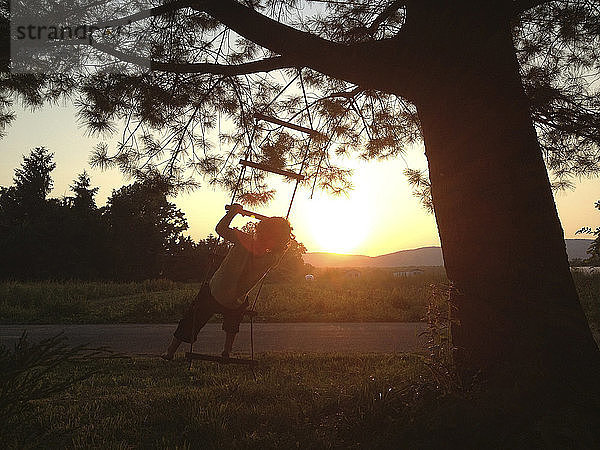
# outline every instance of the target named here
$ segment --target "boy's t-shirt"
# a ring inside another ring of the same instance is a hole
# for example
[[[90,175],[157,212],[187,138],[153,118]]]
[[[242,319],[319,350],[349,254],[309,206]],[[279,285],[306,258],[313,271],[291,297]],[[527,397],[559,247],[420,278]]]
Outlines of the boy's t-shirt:
[[[245,233],[235,230],[233,239],[234,245],[229,251],[225,258],[209,282],[210,290],[215,300],[225,307],[231,309],[237,309],[244,303],[246,295],[258,282],[271,266],[275,265],[276,259],[274,253],[265,253],[261,255],[257,255],[254,249],[254,240]]]

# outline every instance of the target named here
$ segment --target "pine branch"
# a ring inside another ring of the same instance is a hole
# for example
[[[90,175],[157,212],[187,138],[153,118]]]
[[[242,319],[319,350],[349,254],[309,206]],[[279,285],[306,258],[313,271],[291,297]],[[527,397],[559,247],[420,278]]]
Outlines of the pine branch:
[[[202,63],[169,63],[151,60],[135,55],[128,54],[104,44],[96,43],[90,45],[97,50],[115,57],[122,61],[134,64],[143,67],[147,67],[152,70],[176,73],[212,74],[230,76],[250,74],[260,72],[267,72],[275,70],[293,67],[292,61],[288,58],[279,56],[250,62],[241,64],[234,64],[230,65],[226,64]]]
[[[395,0],[386,7],[374,20],[368,28],[367,26],[366,32],[369,34],[373,34],[381,24],[389,18],[394,14],[401,8],[407,4],[407,0]]]
[[[518,16],[522,13],[526,11],[541,5],[545,3],[548,3],[552,0],[516,0],[512,2],[513,4],[513,16]]]
[[[196,2],[192,0],[176,0],[157,7],[152,8],[124,17],[96,23],[90,26],[101,29],[104,28],[117,27],[130,24],[147,18],[161,15],[170,12],[189,7]]]
[[[349,44],[336,43],[307,32],[301,31],[272,19],[233,0],[197,0],[192,8],[208,14],[241,36],[271,51],[294,60],[297,66],[308,67],[325,74],[367,88],[385,89],[387,85],[397,93],[403,90],[402,86],[412,82],[414,75],[410,68],[419,55],[413,53],[414,45],[404,45],[404,40],[411,37],[401,34],[392,39],[387,39]],[[390,64],[391,53],[398,64]]]

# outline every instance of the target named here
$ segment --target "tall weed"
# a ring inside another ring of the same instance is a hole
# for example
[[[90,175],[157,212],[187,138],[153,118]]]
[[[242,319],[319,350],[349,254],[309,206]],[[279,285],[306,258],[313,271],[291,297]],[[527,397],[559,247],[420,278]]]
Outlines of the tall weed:
[[[34,401],[51,397],[66,390],[77,383],[91,376],[99,370],[93,369],[57,376],[65,366],[80,361],[88,361],[106,353],[105,349],[93,349],[83,346],[71,347],[66,345],[64,336],[58,335],[32,344],[24,332],[12,349],[0,345],[0,426],[0,434],[3,438],[3,444],[8,448],[14,446],[19,448],[36,446],[42,442],[46,432],[36,419]],[[26,442],[23,441],[23,436],[27,436]]]

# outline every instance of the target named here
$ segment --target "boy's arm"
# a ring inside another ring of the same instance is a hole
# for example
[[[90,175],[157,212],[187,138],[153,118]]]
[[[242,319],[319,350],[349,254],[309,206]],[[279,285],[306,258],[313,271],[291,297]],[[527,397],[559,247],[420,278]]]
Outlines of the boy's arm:
[[[219,236],[226,240],[234,243],[238,241],[238,233],[240,233],[238,230],[230,228],[229,226],[234,217],[242,211],[243,209],[242,205],[235,203],[230,208],[228,211],[218,223],[216,226],[215,230]]]

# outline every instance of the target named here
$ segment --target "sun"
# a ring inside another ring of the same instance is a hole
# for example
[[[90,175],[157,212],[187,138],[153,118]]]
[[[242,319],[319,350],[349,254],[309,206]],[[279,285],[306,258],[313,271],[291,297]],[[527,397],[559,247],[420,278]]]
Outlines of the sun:
[[[369,205],[357,198],[332,198],[324,196],[309,201],[308,205],[310,213],[307,223],[312,239],[319,251],[335,253],[348,253],[359,247],[369,235],[372,227],[372,217]]]

